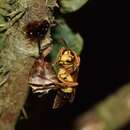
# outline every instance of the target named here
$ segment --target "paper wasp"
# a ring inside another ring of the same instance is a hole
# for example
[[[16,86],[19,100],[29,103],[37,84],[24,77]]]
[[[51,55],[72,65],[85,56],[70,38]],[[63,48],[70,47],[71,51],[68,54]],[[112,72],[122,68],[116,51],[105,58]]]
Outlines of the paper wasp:
[[[76,53],[76,52],[69,48],[68,47],[65,41],[63,40],[62,40],[66,47],[61,48],[57,57],[57,59],[56,63],[59,67],[58,71],[57,72],[57,77],[60,82],[64,84],[65,87],[64,88],[62,87],[58,90],[54,101],[53,108],[55,109],[61,107],[65,104],[69,102],[73,102],[75,96],[76,88],[77,84],[78,86],[77,79],[79,68],[80,62],[80,58]]]

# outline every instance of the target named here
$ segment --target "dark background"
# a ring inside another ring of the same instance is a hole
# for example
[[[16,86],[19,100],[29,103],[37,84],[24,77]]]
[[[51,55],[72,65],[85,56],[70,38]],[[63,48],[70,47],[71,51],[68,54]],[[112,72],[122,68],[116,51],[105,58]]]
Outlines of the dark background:
[[[73,121],[77,117],[85,111],[91,109],[91,107],[109,95],[113,93],[120,88],[120,86],[126,83],[130,80],[130,52],[128,34],[129,31],[128,26],[129,21],[128,20],[128,10],[127,3],[123,3],[119,1],[114,1],[116,2],[111,1],[107,2],[108,1],[99,1],[91,0],[78,11],[74,13],[65,15],[64,16],[67,20],[67,22],[70,26],[75,32],[79,32],[82,36],[84,40],[84,47],[83,51],[81,55],[81,63],[79,75],[79,85],[75,100],[71,105],[68,105],[58,110],[53,110],[49,107],[51,103],[47,103],[49,97],[51,99],[53,94],[47,95],[49,96],[40,99],[30,94],[28,101],[31,104],[27,107],[31,109],[29,117],[30,117],[28,121],[23,121],[21,124],[23,123],[22,127],[26,130],[26,129],[35,130],[72,130],[71,126]],[[129,130],[130,126],[128,122],[127,124],[119,130]]]

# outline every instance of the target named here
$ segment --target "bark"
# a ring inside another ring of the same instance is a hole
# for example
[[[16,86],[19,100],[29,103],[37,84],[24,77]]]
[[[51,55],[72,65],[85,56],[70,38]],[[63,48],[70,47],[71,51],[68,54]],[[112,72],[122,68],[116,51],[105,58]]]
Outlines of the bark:
[[[46,19],[50,19],[48,18],[52,16],[48,9],[45,0],[22,0],[12,6],[13,9],[19,10],[23,9],[25,11],[23,15],[18,19],[2,34],[4,37],[4,48],[0,50],[0,65],[6,67],[8,74],[7,81],[1,84],[0,87],[0,130],[14,130],[16,122],[26,100],[28,93],[28,88],[29,90],[28,83],[28,78],[30,70],[34,62],[35,58],[32,58],[32,56],[38,57],[38,51],[37,46],[35,42],[31,42],[26,36],[26,32],[25,28],[28,23],[32,21],[38,20],[38,21]],[[50,35],[49,32],[44,40],[44,44],[46,44],[46,42],[50,42]],[[55,0],[51,2],[56,4]],[[54,6],[53,4],[51,5]]]

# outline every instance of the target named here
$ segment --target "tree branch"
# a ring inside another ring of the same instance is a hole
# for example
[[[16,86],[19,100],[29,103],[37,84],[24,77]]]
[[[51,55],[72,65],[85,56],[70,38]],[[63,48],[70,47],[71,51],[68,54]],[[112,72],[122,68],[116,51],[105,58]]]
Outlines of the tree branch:
[[[128,84],[123,86],[114,94],[108,97],[105,100],[98,104],[91,110],[85,113],[78,118],[74,123],[75,130],[114,130],[122,126],[126,123],[127,123],[130,118],[130,83]]]

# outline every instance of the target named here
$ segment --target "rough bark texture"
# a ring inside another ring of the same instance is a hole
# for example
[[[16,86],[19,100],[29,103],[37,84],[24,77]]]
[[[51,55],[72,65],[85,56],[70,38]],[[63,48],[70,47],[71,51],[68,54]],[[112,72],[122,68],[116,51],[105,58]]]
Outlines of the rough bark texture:
[[[10,74],[10,78],[8,80],[1,89],[0,94],[0,130],[13,130],[17,119],[26,99],[28,90],[28,77],[30,68],[33,61],[28,58],[26,59],[18,59],[22,61],[21,62],[16,58],[14,62],[15,62],[13,66],[14,71],[11,71]]]
[[[50,19],[47,17],[51,17],[49,15],[51,14],[48,9],[45,0],[22,0],[13,6],[12,4],[13,9],[23,9],[25,12],[23,16],[21,16],[20,20],[19,18],[13,26],[9,27],[4,34],[4,45],[5,47],[1,50],[0,51],[0,65],[5,66],[6,66],[9,76],[6,82],[0,86],[0,130],[14,130],[17,119],[24,104],[28,93],[28,80],[29,72],[32,66],[35,59],[31,57],[34,56],[38,56],[38,51],[37,46],[35,42],[31,42],[26,36],[25,28],[28,23],[32,21],[38,20],[38,21],[46,19]],[[50,36],[48,33],[44,40],[44,44],[50,42]]]
[[[130,117],[130,84],[126,84],[128,85],[125,85],[119,90],[115,93],[100,103],[96,105],[93,109],[85,113],[78,118],[74,124],[76,124],[75,126],[75,130],[115,130],[122,126],[129,121]]]

